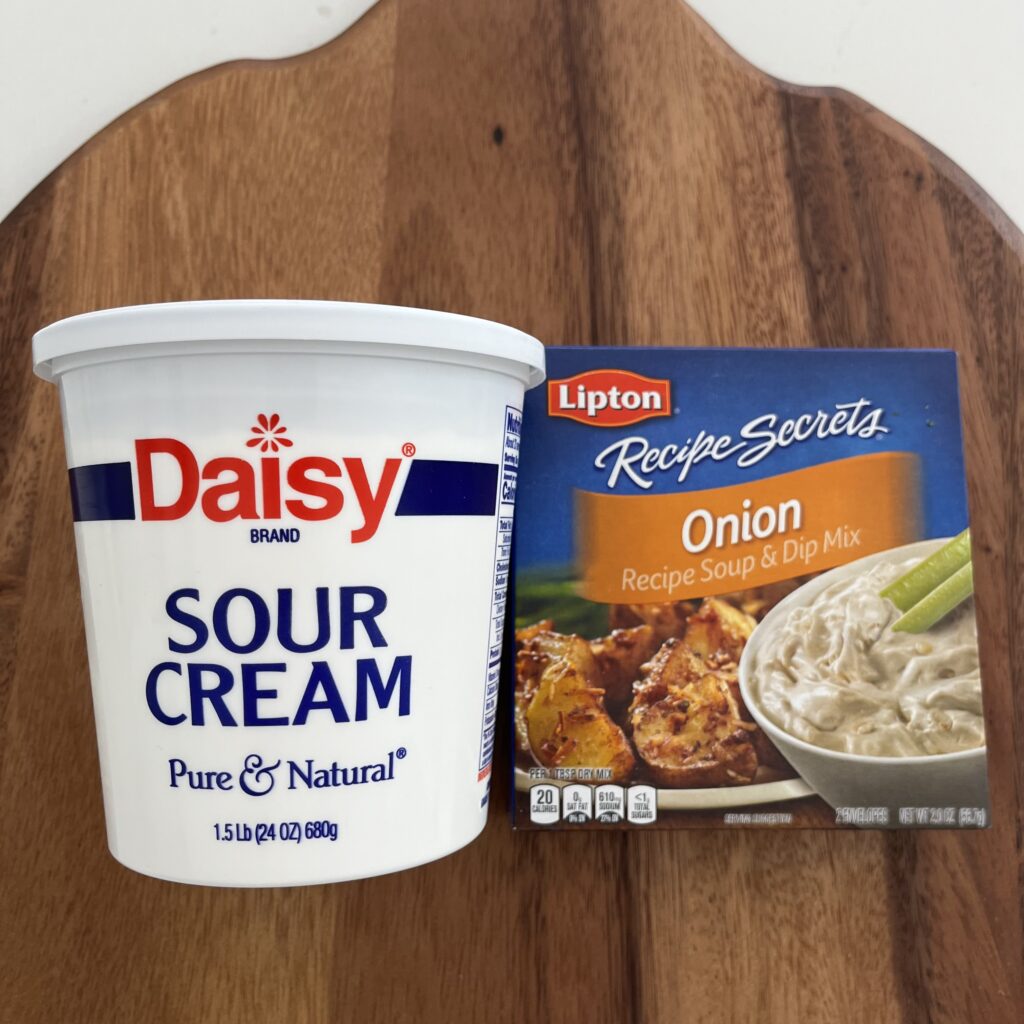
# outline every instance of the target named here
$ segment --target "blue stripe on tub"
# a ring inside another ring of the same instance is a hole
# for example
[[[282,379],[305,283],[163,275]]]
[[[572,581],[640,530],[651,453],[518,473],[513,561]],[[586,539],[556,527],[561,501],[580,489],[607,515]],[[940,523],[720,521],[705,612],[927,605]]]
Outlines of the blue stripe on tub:
[[[135,516],[131,466],[130,461],[77,467],[68,470],[74,521],[133,520]]]
[[[489,463],[416,459],[411,463],[395,516],[494,516],[496,508],[498,465]]]
[[[496,508],[499,465],[489,463],[415,459],[411,463],[395,516],[494,516]],[[132,520],[136,517],[130,461],[77,467],[68,470],[74,522]]]

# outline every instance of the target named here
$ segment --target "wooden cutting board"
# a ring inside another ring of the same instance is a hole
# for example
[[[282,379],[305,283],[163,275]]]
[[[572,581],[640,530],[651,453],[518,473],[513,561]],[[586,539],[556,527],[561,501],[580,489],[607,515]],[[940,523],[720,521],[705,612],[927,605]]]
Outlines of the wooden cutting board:
[[[315,54],[276,64],[232,64],[178,84],[113,125],[39,187],[0,227],[0,488],[0,760],[0,1022],[34,1022],[625,1021],[1020,1021],[1024,996],[1021,893],[1024,701],[1010,674],[1021,670],[1024,416],[1024,238],[968,179],[920,140],[849,95],[788,87],[746,66],[675,0],[520,0],[516,2],[385,0],[350,31]],[[512,323],[552,343],[956,346],[961,359],[989,732],[994,829],[968,834],[706,832],[512,835],[504,810],[508,771],[499,770],[491,822],[480,841],[436,865],[364,882],[297,890],[219,891],[160,883],[121,869],[107,856],[56,390],[31,377],[29,335],[46,321],[93,308],[141,302],[242,296],[340,298],[438,307]]]

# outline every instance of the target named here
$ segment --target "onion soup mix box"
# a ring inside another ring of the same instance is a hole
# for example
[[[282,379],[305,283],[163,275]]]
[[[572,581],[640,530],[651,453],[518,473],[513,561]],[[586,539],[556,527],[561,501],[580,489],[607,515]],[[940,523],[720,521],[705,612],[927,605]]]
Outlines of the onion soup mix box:
[[[517,828],[785,827],[976,828],[989,824],[985,736],[955,354],[938,350],[778,350],[590,347],[548,349],[548,384],[526,394],[514,545],[514,823]]]

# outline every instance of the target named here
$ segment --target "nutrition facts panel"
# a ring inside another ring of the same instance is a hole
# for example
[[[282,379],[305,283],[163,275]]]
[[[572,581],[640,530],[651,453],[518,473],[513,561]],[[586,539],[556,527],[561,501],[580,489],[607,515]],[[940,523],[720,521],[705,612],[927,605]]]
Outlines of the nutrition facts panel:
[[[490,772],[494,746],[495,724],[501,666],[502,641],[505,616],[513,518],[519,460],[522,412],[508,405],[505,410],[502,457],[498,480],[497,517],[489,642],[478,778],[482,781]]]

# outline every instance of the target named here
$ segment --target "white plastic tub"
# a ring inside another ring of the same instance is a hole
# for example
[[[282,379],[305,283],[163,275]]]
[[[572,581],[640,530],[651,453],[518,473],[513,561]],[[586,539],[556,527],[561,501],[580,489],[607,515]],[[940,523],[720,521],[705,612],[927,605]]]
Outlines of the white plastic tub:
[[[537,340],[491,322],[421,310],[323,302],[235,301],[169,304],[109,310],[63,320],[34,338],[35,371],[60,386],[110,848],[117,860],[144,874],[190,883],[243,886],[309,884],[382,874],[440,858],[471,841],[485,825],[523,392],[543,379],[544,351]]]

